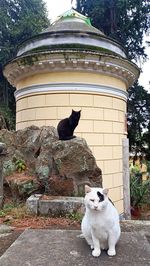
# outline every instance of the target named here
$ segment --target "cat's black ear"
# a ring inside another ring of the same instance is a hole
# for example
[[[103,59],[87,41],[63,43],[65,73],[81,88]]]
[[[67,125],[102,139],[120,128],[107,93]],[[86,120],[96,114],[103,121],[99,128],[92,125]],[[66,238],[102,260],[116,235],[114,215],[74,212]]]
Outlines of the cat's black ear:
[[[91,187],[90,187],[87,185],[85,185],[85,192],[86,194],[90,192],[91,192]]]
[[[109,189],[105,188],[104,190],[103,188],[103,194],[106,195],[108,194]]]

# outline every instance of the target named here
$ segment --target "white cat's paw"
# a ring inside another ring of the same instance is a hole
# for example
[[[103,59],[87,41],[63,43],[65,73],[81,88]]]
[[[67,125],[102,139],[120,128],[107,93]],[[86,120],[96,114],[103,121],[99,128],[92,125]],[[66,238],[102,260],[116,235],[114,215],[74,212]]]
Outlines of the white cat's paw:
[[[94,248],[94,246],[92,245],[90,245],[92,251]]]
[[[101,253],[101,250],[99,249],[95,249],[92,251],[92,255],[95,257],[99,257]]]
[[[79,235],[77,235],[77,239],[78,238],[84,239],[85,238],[83,234],[82,233]]]
[[[116,254],[116,253],[115,249],[109,249],[107,252],[108,255],[111,256],[115,256]]]

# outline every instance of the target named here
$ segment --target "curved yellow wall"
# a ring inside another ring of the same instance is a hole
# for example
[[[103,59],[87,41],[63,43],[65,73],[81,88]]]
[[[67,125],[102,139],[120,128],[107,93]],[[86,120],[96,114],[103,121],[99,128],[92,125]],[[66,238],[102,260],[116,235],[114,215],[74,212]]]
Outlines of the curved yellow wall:
[[[125,90],[127,89],[125,83],[117,78],[115,77],[110,77],[106,75],[102,74],[91,73],[85,72],[75,72],[70,71],[66,72],[58,72],[50,73],[36,74],[29,77],[27,77],[19,81],[18,82],[16,88],[17,86],[17,90],[28,86],[40,84],[46,84],[50,82],[53,83],[59,82],[63,83],[67,82],[67,83],[71,82],[88,83],[109,86],[113,86],[120,89]]]
[[[23,97],[18,97],[16,107],[17,105],[17,120],[16,125],[17,129],[21,129],[31,125],[43,126],[44,125],[49,126],[51,125],[56,127],[60,119],[67,117],[70,115],[72,109],[77,110],[82,110],[81,119],[77,128],[75,134],[81,137],[85,138],[93,153],[96,158],[98,166],[102,169],[103,175],[103,186],[110,189],[109,195],[115,203],[115,204],[118,209],[119,213],[123,213],[123,192],[122,169],[122,140],[125,136],[124,131],[124,124],[126,109],[126,102],[122,99],[118,97],[96,92],[84,92],[68,91],[64,92],[60,91],[51,91],[47,92],[41,93],[40,92],[35,95],[31,93]],[[39,84],[74,82],[111,86],[126,91],[126,85],[119,79],[104,75],[88,73],[60,73],[42,74],[26,78],[18,82],[17,86],[17,90],[34,85]]]

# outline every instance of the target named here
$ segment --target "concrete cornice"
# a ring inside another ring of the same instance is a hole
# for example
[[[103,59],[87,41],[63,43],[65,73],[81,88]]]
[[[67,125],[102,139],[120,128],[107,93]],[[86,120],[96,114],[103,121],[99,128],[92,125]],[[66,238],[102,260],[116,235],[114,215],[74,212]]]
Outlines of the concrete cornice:
[[[66,71],[66,72],[73,71],[101,73],[107,75],[120,79],[126,83],[127,87],[132,86],[135,80],[137,80],[139,75],[139,70],[137,66],[126,59],[98,52],[87,52],[63,50],[53,52],[37,53],[16,58],[6,65],[4,69],[4,75],[12,85],[16,87],[18,81],[26,77],[36,74],[51,72]]]

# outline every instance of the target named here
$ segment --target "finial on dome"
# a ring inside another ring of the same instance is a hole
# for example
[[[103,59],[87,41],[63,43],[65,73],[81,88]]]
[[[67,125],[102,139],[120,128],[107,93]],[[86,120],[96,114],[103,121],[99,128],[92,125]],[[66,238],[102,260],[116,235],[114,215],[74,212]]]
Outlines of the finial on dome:
[[[72,6],[70,10],[68,10],[59,16],[57,18],[54,22],[53,24],[56,24],[54,23],[60,20],[66,20],[73,19],[77,19],[85,23],[90,26],[92,26],[91,23],[90,18],[87,17],[83,15],[78,12],[77,12]]]

